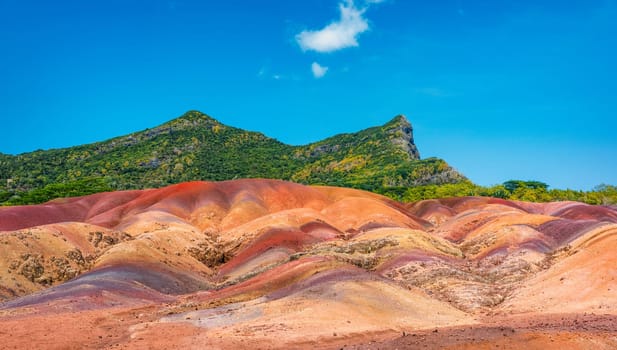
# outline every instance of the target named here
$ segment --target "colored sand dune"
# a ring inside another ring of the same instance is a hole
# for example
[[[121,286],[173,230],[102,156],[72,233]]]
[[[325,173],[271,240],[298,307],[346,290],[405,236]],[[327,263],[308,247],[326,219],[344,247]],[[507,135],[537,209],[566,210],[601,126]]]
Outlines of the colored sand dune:
[[[266,348],[491,348],[499,344],[523,348],[616,348],[617,300],[617,211],[613,208],[570,202],[539,204],[475,197],[434,200],[404,204],[368,192],[334,187],[311,187],[283,181],[253,179],[218,182],[188,182],[159,189],[102,193],[32,206],[0,207],[0,339],[6,348],[135,348],[139,349]]]

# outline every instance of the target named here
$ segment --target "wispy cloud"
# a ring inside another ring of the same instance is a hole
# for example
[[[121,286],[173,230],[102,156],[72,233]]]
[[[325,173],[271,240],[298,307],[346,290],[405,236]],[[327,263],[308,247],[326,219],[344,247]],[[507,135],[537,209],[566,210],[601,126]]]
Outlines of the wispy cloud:
[[[261,78],[265,77],[265,76],[267,73],[267,68],[265,67],[261,67],[257,74],[258,77]]]
[[[285,80],[289,78],[288,76],[275,72],[271,72],[271,70],[266,66],[262,66],[257,73],[257,77],[262,80],[266,80],[270,79],[277,80]]]
[[[369,4],[373,3],[382,2],[382,0],[372,0],[366,1],[366,7],[362,8],[357,8],[354,4],[353,0],[347,0],[339,4],[340,18],[319,30],[305,30],[296,35],[296,40],[300,46],[304,51],[331,52],[350,47],[354,47],[358,46],[357,36],[370,28],[367,20],[363,16]]]
[[[319,63],[315,62],[313,62],[311,66],[311,68],[313,75],[316,79],[322,78],[327,72],[328,71],[328,67],[321,66]]]

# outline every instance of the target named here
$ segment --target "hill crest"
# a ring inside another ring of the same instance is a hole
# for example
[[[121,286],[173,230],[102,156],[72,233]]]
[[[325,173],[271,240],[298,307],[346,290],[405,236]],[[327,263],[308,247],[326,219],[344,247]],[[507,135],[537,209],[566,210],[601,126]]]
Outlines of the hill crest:
[[[12,156],[0,154],[0,204],[24,204],[37,203],[58,197],[81,195],[108,190],[139,189],[164,186],[185,181],[200,180],[218,181],[239,178],[268,178],[294,181],[299,183],[350,187],[379,192],[396,187],[459,182],[466,179],[444,161],[436,158],[422,159],[414,141],[412,124],[401,114],[385,124],[356,132],[336,135],[307,145],[297,146],[288,145],[258,132],[252,132],[226,125],[199,111],[189,111],[181,116],[153,128],[95,143],[59,149],[41,150]]]

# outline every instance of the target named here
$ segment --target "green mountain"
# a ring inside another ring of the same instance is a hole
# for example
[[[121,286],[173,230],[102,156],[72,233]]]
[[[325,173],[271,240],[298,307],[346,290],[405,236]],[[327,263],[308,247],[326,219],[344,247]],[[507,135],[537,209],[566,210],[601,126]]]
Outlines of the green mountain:
[[[404,116],[398,116],[382,126],[373,127],[356,133],[340,134],[318,142],[302,146],[287,145],[262,134],[227,126],[200,112],[191,111],[178,118],[157,127],[96,143],[61,149],[41,150],[12,156],[0,153],[0,203],[9,204],[37,203],[60,197],[81,195],[103,191],[159,187],[188,180],[221,180],[258,177],[289,180],[306,184],[319,184],[352,187],[384,193],[388,193],[411,186],[462,182],[467,179],[442,160],[437,158],[421,159],[414,143],[411,125]]]

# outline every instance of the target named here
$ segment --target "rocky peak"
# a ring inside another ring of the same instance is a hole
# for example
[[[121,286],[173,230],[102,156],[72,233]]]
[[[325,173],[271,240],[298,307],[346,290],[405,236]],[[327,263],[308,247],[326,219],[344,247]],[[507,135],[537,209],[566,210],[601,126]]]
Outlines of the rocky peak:
[[[390,137],[391,142],[395,145],[401,148],[409,155],[410,159],[415,160],[420,159],[420,154],[414,142],[413,133],[413,127],[407,118],[403,115],[398,115],[389,122],[384,125],[385,131]]]

